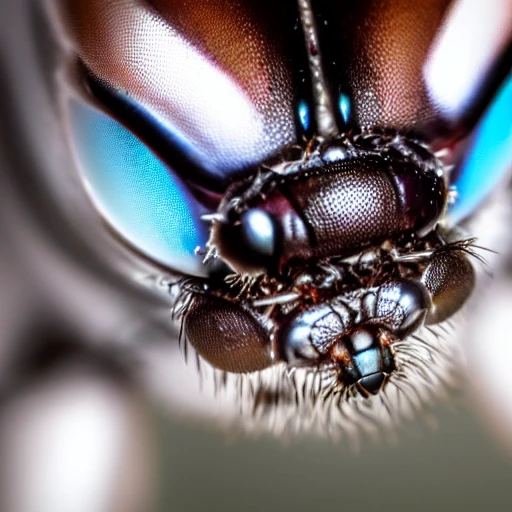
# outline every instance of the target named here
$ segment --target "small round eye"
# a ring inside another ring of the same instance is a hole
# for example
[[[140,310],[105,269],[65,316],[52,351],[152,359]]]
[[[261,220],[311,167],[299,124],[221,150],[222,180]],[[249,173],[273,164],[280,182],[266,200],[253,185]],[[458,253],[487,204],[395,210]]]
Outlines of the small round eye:
[[[276,239],[276,224],[272,217],[266,212],[260,209],[255,208],[250,210],[243,214],[240,220],[240,228],[242,237],[242,241],[248,251],[265,258],[271,258],[275,255],[277,242]]]
[[[472,213],[479,205],[503,180],[509,172],[512,166],[512,92],[512,74],[507,78],[477,127],[473,144],[471,149],[452,181],[452,185],[457,195],[454,203],[448,212],[448,216],[453,223],[457,223]]]
[[[216,244],[225,260],[238,271],[245,271],[249,272],[255,269],[265,268],[270,270],[275,268],[278,264],[281,250],[281,229],[276,219],[270,213],[258,208],[252,208],[242,214],[237,221],[220,225]]]

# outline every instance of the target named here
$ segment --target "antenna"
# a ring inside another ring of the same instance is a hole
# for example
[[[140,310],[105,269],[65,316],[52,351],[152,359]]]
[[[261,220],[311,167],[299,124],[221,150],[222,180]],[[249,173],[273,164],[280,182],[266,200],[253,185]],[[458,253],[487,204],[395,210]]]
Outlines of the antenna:
[[[338,133],[338,129],[335,118],[333,114],[332,101],[327,89],[325,77],[323,72],[316,25],[310,0],[298,0],[298,7],[306,42],[313,92],[315,115],[319,138],[325,139],[333,136]]]

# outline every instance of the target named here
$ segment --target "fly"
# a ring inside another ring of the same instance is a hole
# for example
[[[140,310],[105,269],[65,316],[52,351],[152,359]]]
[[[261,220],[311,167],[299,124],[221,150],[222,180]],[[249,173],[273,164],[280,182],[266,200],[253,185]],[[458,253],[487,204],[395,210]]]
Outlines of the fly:
[[[64,102],[75,156],[92,198],[105,219],[128,245],[168,270],[174,315],[185,354],[195,353],[199,374],[239,404],[245,416],[285,425],[317,423],[322,430],[350,430],[360,417],[380,418],[383,409],[391,423],[397,413],[421,408],[456,366],[447,328],[475,289],[475,262],[484,262],[475,239],[459,230],[449,218],[455,206],[470,209],[458,155],[463,153],[464,140],[505,78],[506,56],[492,64],[497,71],[466,84],[464,102],[442,105],[445,90],[434,66],[424,65],[437,47],[441,48],[440,27],[450,30],[453,13],[445,3],[424,3],[405,12],[398,4],[387,7],[373,0],[360,5],[322,0],[196,2],[157,0],[150,2],[57,2],[71,43],[67,45],[73,88]]]
[[[298,0],[311,73],[317,134],[302,147],[289,148],[258,167],[254,174],[229,186],[215,214],[204,217],[211,225],[205,264],[219,259],[235,273],[227,281],[187,281],[182,290],[178,315],[183,321],[183,334],[201,357],[219,370],[237,373],[258,372],[278,363],[323,375],[322,395],[339,394],[345,401],[357,394],[365,398],[378,394],[408,366],[400,360],[405,352],[427,376],[431,370],[416,351],[415,333],[424,325],[433,326],[450,318],[465,303],[473,289],[475,277],[469,256],[476,256],[470,239],[456,239],[442,224],[449,197],[446,170],[427,145],[398,133],[363,131],[355,134],[339,132],[324,77],[313,12],[309,0]]]

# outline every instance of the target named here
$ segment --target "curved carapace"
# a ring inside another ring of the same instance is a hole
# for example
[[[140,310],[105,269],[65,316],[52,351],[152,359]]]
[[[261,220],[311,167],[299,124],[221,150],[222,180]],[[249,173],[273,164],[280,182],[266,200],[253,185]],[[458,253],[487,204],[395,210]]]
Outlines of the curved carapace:
[[[462,306],[473,288],[472,240],[453,232],[444,217],[457,201],[457,182],[449,173],[459,162],[464,144],[456,144],[471,132],[509,70],[512,9],[481,11],[464,0],[407,1],[251,0],[63,0],[57,2],[68,41],[68,52],[80,65],[72,67],[77,93],[70,95],[68,113],[72,141],[91,194],[105,217],[128,242],[154,260],[184,274],[202,276],[181,282],[177,308],[186,336],[201,357],[217,369],[232,373],[257,372],[275,364],[324,375],[322,392],[340,391],[343,397],[375,395],[402,372],[396,353],[399,346],[414,354],[418,328],[446,320]],[[480,42],[476,66],[463,68],[475,35],[466,28],[478,19],[493,27]],[[100,143],[100,130],[109,137],[107,147]]]
[[[328,258],[352,255],[367,247],[391,239],[396,240],[406,235],[423,236],[434,229],[445,209],[447,190],[442,165],[425,147],[396,135],[361,135],[353,139],[334,139],[320,146],[303,161],[280,162],[260,173],[258,179],[235,185],[226,193],[213,223],[209,245],[237,272],[252,274],[264,273],[279,274],[290,264]]]
[[[225,175],[260,161],[296,139],[296,105],[309,90],[298,74],[308,66],[296,24],[294,3],[262,1],[257,3],[223,0],[208,2],[184,1],[71,0],[63,3],[66,26],[70,27],[77,53],[91,74],[110,88],[121,91],[156,118],[158,122],[182,135],[202,158],[202,163],[221,180]]]
[[[489,93],[504,76],[503,63],[512,33],[509,22],[512,18],[508,10],[490,9],[485,18],[498,25],[495,34],[479,40],[480,51],[474,59],[487,58],[485,66],[461,77],[447,66],[448,59],[467,58],[459,48],[443,46],[444,38],[458,38],[460,45],[473,43],[473,38],[462,29],[461,22],[478,23],[479,10],[472,15],[470,3],[446,0],[333,2],[326,0],[272,2],[268,0],[215,0],[206,2],[187,0],[56,0],[75,51],[90,72],[110,87],[121,91],[182,133],[216,165],[216,171],[221,174],[262,160],[287,144],[301,140],[302,123],[297,113],[302,100],[311,107],[313,96],[308,66],[308,52],[319,54],[327,91],[340,132],[348,128],[391,129],[422,134],[430,138],[454,135],[446,132],[479,114]],[[301,3],[312,10],[315,27],[314,49],[305,45],[307,33],[301,24]],[[452,87],[460,91],[458,102],[451,92]],[[446,75],[445,84],[437,74],[443,69]],[[307,127],[315,134],[314,119]]]

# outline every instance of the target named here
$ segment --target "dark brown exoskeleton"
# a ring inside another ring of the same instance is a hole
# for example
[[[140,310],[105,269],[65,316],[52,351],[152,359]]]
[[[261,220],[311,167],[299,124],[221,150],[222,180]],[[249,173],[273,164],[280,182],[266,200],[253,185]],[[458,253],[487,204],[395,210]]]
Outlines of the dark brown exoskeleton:
[[[355,385],[363,396],[377,393],[396,368],[392,344],[406,338],[424,324],[442,322],[461,307],[473,289],[474,273],[466,255],[465,243],[447,243],[439,224],[446,205],[447,191],[442,165],[423,145],[396,135],[371,135],[349,138],[341,136],[320,145],[297,161],[281,161],[259,169],[257,175],[230,188],[213,220],[209,247],[240,276],[250,276],[249,292],[235,286],[211,287],[203,292],[194,294],[185,317],[185,335],[202,357],[218,368],[230,372],[253,372],[282,361],[292,366],[330,368],[343,386]]]
[[[315,90],[317,133],[304,148],[292,147],[257,168],[251,176],[230,186],[212,220],[207,259],[220,259],[236,273],[235,279],[185,287],[188,299],[184,320],[184,334],[200,355],[216,368],[235,373],[254,372],[278,363],[327,372],[340,389],[357,389],[365,398],[380,391],[397,368],[393,345],[410,337],[421,325],[441,323],[462,307],[474,287],[474,270],[468,260],[470,241],[453,240],[441,225],[449,196],[444,167],[426,144],[394,132],[364,131],[340,134],[332,117],[315,39],[315,27],[308,2],[299,2]]]
[[[273,430],[313,428],[330,435],[395,422],[395,410],[403,416],[422,408],[429,397],[442,395],[459,366],[457,333],[450,333],[451,319],[473,290],[475,278],[470,256],[482,259],[462,229],[486,234],[470,217],[510,169],[510,99],[512,95],[510,10],[504,4],[483,9],[477,3],[451,0],[195,0],[52,0],[62,64],[59,80],[59,104],[76,167],[97,212],[118,241],[124,242],[146,281],[162,295],[167,308],[170,294],[174,318],[168,349],[177,351],[175,326],[186,357],[194,347],[198,367],[181,374],[183,358],[175,357],[171,371],[179,386],[167,381],[168,389],[218,395],[222,421],[234,412],[255,427],[261,421]],[[198,395],[190,404],[204,404]]]
[[[497,26],[494,36],[482,42],[467,25],[468,18],[478,26],[479,10],[460,15],[459,2],[435,1],[228,0],[191,1],[185,0],[56,0],[66,46],[65,87],[62,104],[77,162],[95,206],[120,239],[155,264],[170,279],[173,304],[182,336],[210,366],[199,369],[201,378],[213,367],[213,385],[236,382],[240,404],[266,404],[294,415],[299,404],[299,416],[310,418],[318,397],[334,400],[325,417],[338,408],[340,423],[363,403],[393,407],[437,391],[455,366],[449,338],[435,339],[445,328],[442,324],[461,308],[474,287],[475,275],[469,256],[475,256],[473,241],[455,228],[486,194],[475,192],[475,182],[488,190],[506,171],[508,157],[501,135],[502,115],[488,134],[481,131],[493,110],[509,111],[506,101],[495,107],[510,68],[510,31],[503,16],[494,13],[486,27]],[[345,398],[377,394],[377,398],[345,406]],[[477,41],[478,55],[466,46]]]

